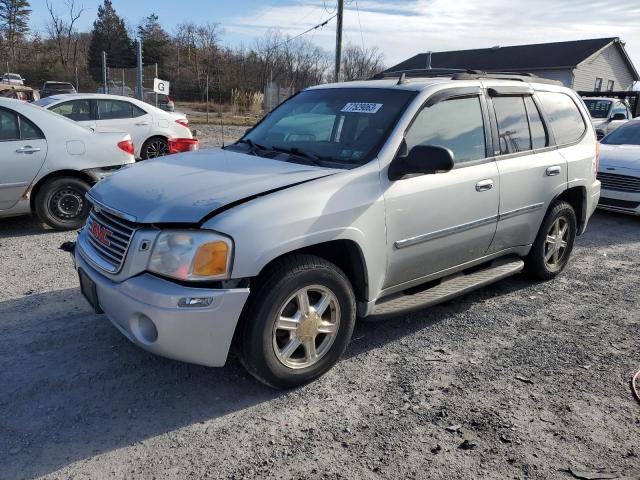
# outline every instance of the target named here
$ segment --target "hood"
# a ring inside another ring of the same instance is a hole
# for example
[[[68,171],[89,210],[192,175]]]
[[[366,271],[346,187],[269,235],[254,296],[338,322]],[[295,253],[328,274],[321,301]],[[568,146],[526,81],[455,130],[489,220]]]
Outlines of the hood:
[[[599,171],[608,172],[607,167],[612,168],[631,169],[640,171],[640,145],[615,145],[601,144],[600,165]]]
[[[256,195],[333,174],[336,170],[280,161],[219,149],[208,149],[144,161],[116,173],[99,182],[89,193],[90,197],[103,205],[134,217],[138,223],[197,223],[214,210]]]

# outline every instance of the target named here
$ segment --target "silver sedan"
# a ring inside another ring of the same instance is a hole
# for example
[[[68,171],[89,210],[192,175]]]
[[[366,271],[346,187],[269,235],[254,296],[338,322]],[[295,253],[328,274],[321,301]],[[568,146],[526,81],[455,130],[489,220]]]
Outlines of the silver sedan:
[[[640,120],[633,120],[620,127],[605,137],[601,142],[601,153],[598,171],[598,178],[602,184],[600,201],[598,206],[604,209],[640,215]]]

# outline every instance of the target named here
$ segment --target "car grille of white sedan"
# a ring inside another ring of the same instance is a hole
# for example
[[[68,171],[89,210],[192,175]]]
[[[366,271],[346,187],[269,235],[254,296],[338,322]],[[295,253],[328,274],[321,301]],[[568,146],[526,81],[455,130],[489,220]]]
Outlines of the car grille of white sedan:
[[[640,192],[640,177],[636,177],[624,175],[598,172],[597,179],[601,181],[602,187],[604,189],[626,192]]]
[[[94,207],[90,213],[86,223],[87,235],[88,240],[95,253],[99,256],[101,261],[97,262],[101,266],[110,273],[117,273],[122,266],[133,235],[138,227],[137,224],[115,216],[105,210]]]

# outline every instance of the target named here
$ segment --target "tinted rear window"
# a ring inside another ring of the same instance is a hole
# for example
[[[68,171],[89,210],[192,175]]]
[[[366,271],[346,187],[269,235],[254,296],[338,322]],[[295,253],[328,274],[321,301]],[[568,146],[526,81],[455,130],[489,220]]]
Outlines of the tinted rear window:
[[[531,150],[531,140],[526,110],[523,97],[517,96],[507,96],[503,97],[494,97],[493,100],[498,126],[500,150],[501,154],[513,153]]]
[[[608,100],[598,100],[588,99],[584,101],[589,111],[592,118],[607,118],[609,110],[611,106],[612,102]]]
[[[572,143],[580,139],[586,130],[586,125],[582,116],[576,104],[570,96],[566,94],[557,92],[538,92],[537,95],[541,102],[544,111],[550,123],[550,127],[553,132],[557,145]]]

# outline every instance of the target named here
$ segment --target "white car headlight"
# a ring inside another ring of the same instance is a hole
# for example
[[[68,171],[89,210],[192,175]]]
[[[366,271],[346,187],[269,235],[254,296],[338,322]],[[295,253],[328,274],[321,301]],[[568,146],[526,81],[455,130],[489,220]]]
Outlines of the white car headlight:
[[[200,281],[226,279],[230,274],[233,245],[231,239],[208,230],[169,230],[161,233],[156,240],[152,250],[147,270],[163,275],[181,280]]]

